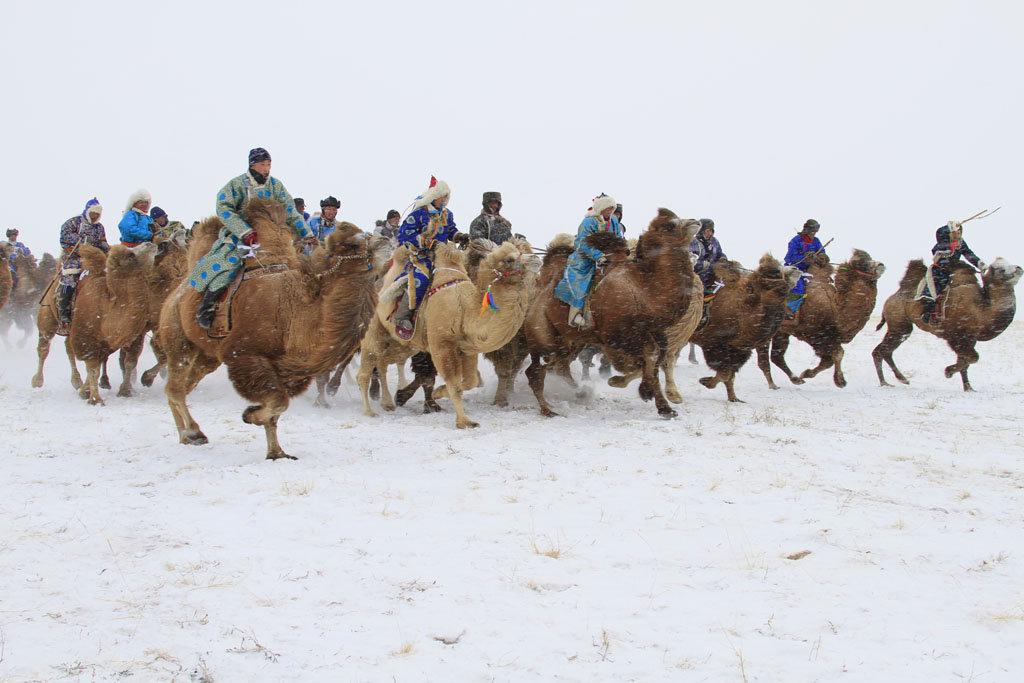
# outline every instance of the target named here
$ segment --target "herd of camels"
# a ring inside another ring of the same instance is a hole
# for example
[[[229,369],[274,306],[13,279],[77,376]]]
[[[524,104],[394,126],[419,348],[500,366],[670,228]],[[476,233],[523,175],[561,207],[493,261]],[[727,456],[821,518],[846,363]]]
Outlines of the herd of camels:
[[[85,273],[78,286],[66,349],[72,368],[71,383],[89,403],[101,404],[107,358],[118,351],[123,380],[117,395],[132,396],[132,380],[148,331],[158,364],[140,374],[146,387],[166,370],[166,393],[182,444],[207,443],[185,400],[201,379],[223,364],[236,391],[252,404],[243,411],[244,422],[265,427],[268,459],[291,458],[278,443],[277,423],[292,399],[317,380],[320,406],[329,377],[359,352],[362,356],[357,378],[367,415],[374,415],[369,396],[379,390],[382,409],[393,410],[423,388],[425,412],[439,410],[436,399],[451,399],[459,428],[478,426],[466,413],[462,394],[478,385],[480,353],[493,363],[499,381],[493,403],[504,406],[527,356],[526,376],[543,416],[555,415],[544,397],[545,377],[550,368],[575,386],[569,365],[584,349],[597,346],[618,372],[608,383],[621,388],[638,378],[640,398],[653,401],[661,417],[676,416],[670,404],[683,401],[673,376],[677,357],[687,343],[700,346],[713,375],[699,379],[707,389],[724,383],[729,401],[737,401],[733,378],[754,352],[770,387],[776,389],[769,366],[773,363],[796,385],[831,367],[835,385],[844,387],[843,349],[865,325],[874,308],[883,264],[856,248],[848,261],[835,267],[823,253],[810,265],[807,295],[795,321],[784,320],[784,301],[801,273],[766,254],[752,272],[729,260],[715,264],[715,277],[721,284],[702,326],[703,289],[687,249],[701,224],[662,207],[634,245],[605,232],[588,238],[610,261],[595,278],[589,300],[590,324],[580,329],[567,324],[567,305],[553,296],[573,247],[570,235],[559,235],[539,254],[522,239],[500,245],[477,239],[464,251],[444,242],[435,245],[435,271],[429,292],[419,307],[413,338],[400,341],[391,322],[406,250],[344,222],[307,258],[296,251],[279,202],[254,198],[242,213],[262,238],[259,253],[249,264],[229,304],[230,326],[215,337],[194,322],[201,295],[188,285],[184,276],[212,244],[223,224],[214,216],[199,224],[187,244],[183,231],[157,244],[113,245],[107,254],[86,244],[80,247]],[[979,359],[975,344],[996,337],[1013,322],[1016,285],[1024,271],[998,258],[980,277],[965,263],[953,272],[941,321],[924,324],[915,291],[927,268],[921,260],[910,261],[897,292],[885,301],[881,325],[889,328],[872,354],[880,383],[884,386],[883,360],[901,383],[909,383],[893,362],[892,353],[918,327],[947,341],[957,361],[944,369],[947,377],[960,373],[964,390],[971,390],[967,367]],[[57,324],[50,285],[57,263],[25,259],[14,293],[9,269],[0,267],[0,309],[7,304],[0,332],[36,313],[39,366],[31,386],[43,386],[43,368]],[[794,375],[784,359],[791,336],[808,343],[820,360],[817,366]],[[387,368],[410,360],[414,378],[392,397],[387,385]],[[13,247],[0,242],[0,254],[6,261]],[[75,361],[86,363],[84,382]],[[487,291],[493,306],[480,305]],[[436,372],[445,383],[434,390]]]

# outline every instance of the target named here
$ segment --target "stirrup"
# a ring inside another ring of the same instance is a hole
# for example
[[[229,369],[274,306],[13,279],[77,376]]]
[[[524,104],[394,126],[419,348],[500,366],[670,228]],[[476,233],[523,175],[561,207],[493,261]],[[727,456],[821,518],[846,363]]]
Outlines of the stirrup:
[[[71,321],[64,321],[60,320],[62,321],[58,321],[58,325],[54,333],[61,336],[69,336],[71,328]]]

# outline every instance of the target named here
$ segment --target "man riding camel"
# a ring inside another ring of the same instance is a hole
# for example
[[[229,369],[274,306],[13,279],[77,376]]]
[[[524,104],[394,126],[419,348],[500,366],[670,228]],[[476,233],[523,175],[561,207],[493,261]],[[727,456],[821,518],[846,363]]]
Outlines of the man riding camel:
[[[483,192],[482,207],[482,212],[471,222],[469,234],[472,239],[487,239],[499,245],[512,239],[511,222],[500,214],[502,207],[501,193],[496,191]]]
[[[56,331],[58,335],[67,336],[71,330],[73,296],[82,272],[81,258],[78,247],[82,244],[89,244],[107,253],[109,249],[104,227],[99,221],[102,214],[102,207],[95,197],[88,201],[82,213],[69,219],[61,226],[59,240],[62,248],[61,267],[57,292],[57,308],[58,326]]]
[[[563,278],[555,288],[555,297],[569,305],[568,324],[575,327],[584,327],[587,322],[584,312],[587,295],[596,267],[605,265],[608,259],[602,252],[587,244],[586,239],[589,235],[608,231],[621,238],[624,236],[619,221],[613,214],[617,205],[615,199],[603,193],[594,199],[591,207],[580,224],[574,245],[575,251],[569,256]]]
[[[244,258],[258,248],[258,234],[241,218],[241,210],[246,201],[253,197],[272,198],[284,206],[287,223],[297,237],[309,244],[315,244],[316,240],[308,228],[302,215],[295,207],[294,201],[282,183],[270,175],[272,157],[265,148],[255,148],[249,151],[247,172],[230,180],[217,194],[216,214],[225,223],[218,237],[207,254],[198,262],[189,275],[189,284],[204,295],[197,314],[197,325],[208,330],[213,322],[216,304],[231,281],[243,266]]]
[[[960,262],[962,257],[980,271],[984,271],[987,266],[969,247],[962,238],[962,223],[952,220],[936,230],[936,244],[932,247],[933,261],[926,276],[927,285],[919,297],[923,302],[924,306],[921,317],[924,323],[930,323],[938,297],[947,289],[950,278],[950,269],[953,264]]]
[[[397,308],[394,314],[395,334],[404,341],[410,339],[414,333],[413,313],[426,291],[433,272],[432,246],[437,242],[457,241],[464,244],[469,242],[469,236],[457,231],[453,215],[447,207],[450,197],[450,189],[447,183],[431,177],[430,186],[414,202],[412,211],[401,225],[398,234],[398,243],[408,248],[410,254],[405,267],[405,271],[395,282],[406,282],[405,290],[399,299]]]
[[[804,224],[802,230],[790,240],[786,256],[783,265],[796,267],[805,274],[817,254],[825,254],[824,247],[816,235],[820,228],[819,222],[814,219],[808,219]],[[794,319],[806,296],[806,275],[802,275],[796,285],[791,289],[786,302],[787,310],[786,314],[788,319]]]

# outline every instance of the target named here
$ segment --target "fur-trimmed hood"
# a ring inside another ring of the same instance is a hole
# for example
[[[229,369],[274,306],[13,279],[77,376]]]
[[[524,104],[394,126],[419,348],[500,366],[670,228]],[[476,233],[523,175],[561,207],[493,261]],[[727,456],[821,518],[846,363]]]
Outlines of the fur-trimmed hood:
[[[142,201],[152,202],[152,197],[148,190],[141,188],[134,192],[129,196],[123,212],[125,214],[132,210],[135,203]]]
[[[613,209],[617,206],[617,202],[613,197],[606,195],[600,195],[593,200],[592,206],[588,211],[586,215],[595,217],[600,215],[603,211],[609,208]]]
[[[413,210],[430,205],[434,200],[447,196],[450,198],[451,192],[448,184],[442,180],[437,180],[432,177],[430,186],[415,201],[413,205]]]

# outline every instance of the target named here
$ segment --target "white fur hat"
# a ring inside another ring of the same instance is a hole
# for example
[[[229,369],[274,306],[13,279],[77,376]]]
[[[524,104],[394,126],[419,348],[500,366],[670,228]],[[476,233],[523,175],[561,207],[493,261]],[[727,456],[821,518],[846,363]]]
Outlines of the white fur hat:
[[[130,195],[125,206],[124,213],[131,211],[133,207],[137,202],[142,201],[151,202],[152,200],[151,196],[148,190],[144,189],[138,189]]]
[[[432,175],[430,185],[414,203],[413,208],[414,210],[428,205],[437,199],[446,196],[450,197],[451,192],[448,184],[444,181],[439,181]]]
[[[588,216],[598,216],[605,210],[609,208],[615,209],[617,202],[613,197],[603,194],[601,194],[593,200],[592,206],[587,213]]]

